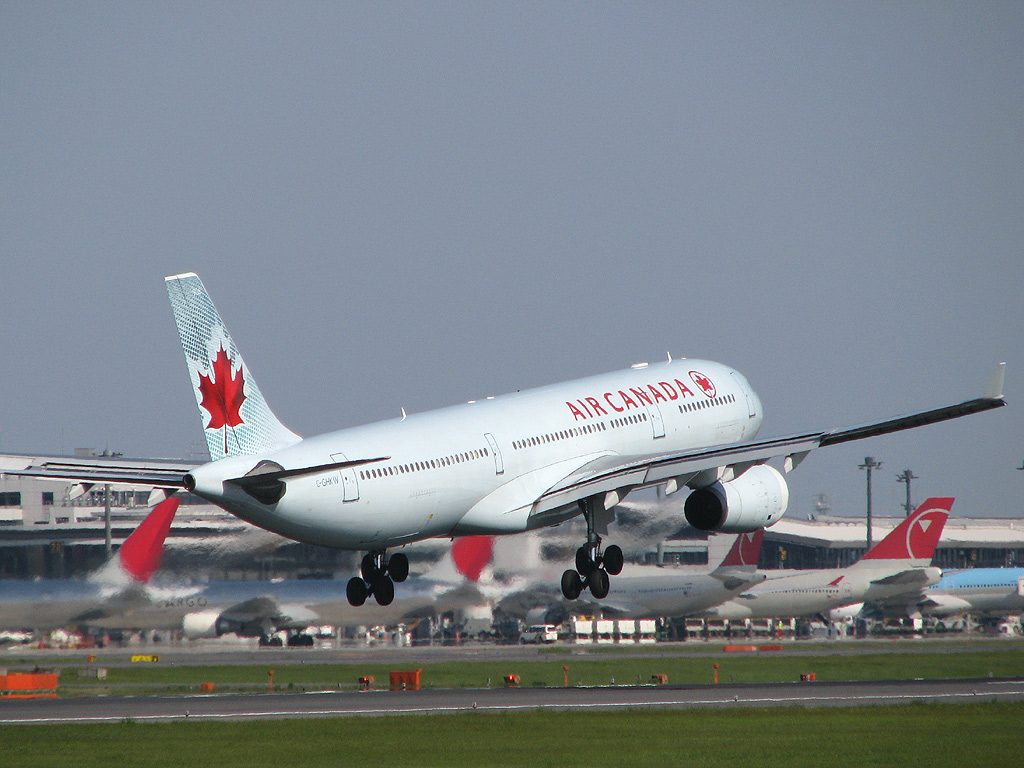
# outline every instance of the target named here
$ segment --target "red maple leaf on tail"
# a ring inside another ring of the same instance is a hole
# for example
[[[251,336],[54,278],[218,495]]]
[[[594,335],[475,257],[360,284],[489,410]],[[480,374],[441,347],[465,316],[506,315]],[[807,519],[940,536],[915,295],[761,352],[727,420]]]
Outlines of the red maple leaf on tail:
[[[199,389],[202,396],[201,406],[210,413],[210,420],[205,429],[218,429],[224,427],[233,427],[244,423],[240,413],[240,408],[246,397],[243,391],[244,385],[241,367],[235,373],[225,350],[222,346],[213,361],[211,368],[212,377],[199,373]]]

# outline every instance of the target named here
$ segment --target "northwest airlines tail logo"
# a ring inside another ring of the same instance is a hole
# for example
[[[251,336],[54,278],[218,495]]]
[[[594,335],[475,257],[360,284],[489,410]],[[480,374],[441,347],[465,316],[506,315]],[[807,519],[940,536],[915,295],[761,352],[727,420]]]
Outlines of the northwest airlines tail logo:
[[[931,498],[924,503],[864,556],[864,560],[883,559],[903,560],[914,559],[932,559],[953,502],[953,498]]]
[[[738,535],[726,558],[722,561],[721,566],[757,566],[764,533],[763,528],[751,533],[746,533]]]
[[[934,510],[924,514],[911,526],[907,534],[906,545],[910,558],[932,558],[947,517],[947,512]]]

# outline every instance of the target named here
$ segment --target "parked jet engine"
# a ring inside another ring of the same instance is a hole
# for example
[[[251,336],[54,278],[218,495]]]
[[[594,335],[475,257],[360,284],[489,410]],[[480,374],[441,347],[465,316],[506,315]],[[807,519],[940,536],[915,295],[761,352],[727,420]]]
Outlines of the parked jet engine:
[[[217,638],[231,630],[226,629],[220,621],[220,613],[216,611],[205,611],[186,614],[183,618],[183,631],[186,637],[191,640],[202,638]]]

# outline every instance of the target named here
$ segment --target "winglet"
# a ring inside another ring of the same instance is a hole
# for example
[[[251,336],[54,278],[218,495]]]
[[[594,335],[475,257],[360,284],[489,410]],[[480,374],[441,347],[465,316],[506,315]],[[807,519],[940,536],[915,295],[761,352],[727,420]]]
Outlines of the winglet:
[[[179,498],[173,497],[163,501],[152,510],[139,526],[125,541],[118,552],[118,558],[122,567],[136,582],[147,583],[159,566],[163,550],[163,545],[180,502]]]
[[[1003,399],[1003,391],[1004,377],[1006,362],[1001,362],[997,367],[985,393],[985,399]]]

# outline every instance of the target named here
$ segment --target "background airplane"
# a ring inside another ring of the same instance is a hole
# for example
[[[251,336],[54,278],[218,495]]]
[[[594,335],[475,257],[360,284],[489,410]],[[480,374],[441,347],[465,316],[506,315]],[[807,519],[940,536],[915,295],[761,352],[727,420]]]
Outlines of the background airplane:
[[[499,397],[304,439],[290,431],[273,415],[198,277],[191,273],[165,279],[213,462],[201,465],[179,462],[63,459],[47,461],[8,474],[186,489],[252,523],[299,541],[366,552],[359,576],[348,581],[347,596],[351,605],[362,605],[371,594],[382,607],[394,600],[394,584],[408,577],[408,558],[401,552],[389,556],[387,550],[424,538],[517,533],[559,523],[582,513],[587,523],[586,538],[561,580],[562,594],[573,600],[586,589],[598,600],[609,594],[609,577],[622,571],[622,549],[602,544],[612,508],[634,489],[661,486],[670,494],[689,487],[684,514],[701,531],[750,532],[777,521],[788,507],[788,489],[782,474],[765,462],[778,457],[789,472],[814,449],[951,419],[1003,406],[1001,365],[983,398],[861,426],[755,441],[764,414],[759,400],[743,375],[733,368],[707,360],[673,360]]]
[[[158,504],[120,547],[110,560],[86,579],[55,579],[27,580],[5,579],[0,594],[0,629],[45,631],[72,626],[86,625],[112,629],[135,628],[128,616],[135,610],[150,604],[150,593],[147,585],[159,566],[164,542],[180,501],[173,497]]]
[[[924,589],[921,593],[908,596],[904,600],[895,599],[873,603],[871,607],[887,615],[904,615],[912,617],[929,616],[943,617],[966,614],[982,617],[1017,615],[1024,613],[1024,568],[979,568],[963,570],[946,571],[938,582]]]
[[[759,529],[751,534],[738,534],[732,546],[718,567],[708,573],[665,572],[649,573],[655,568],[640,566],[613,581],[608,595],[601,599],[581,599],[572,604],[574,611],[584,613],[597,611],[624,618],[659,617],[680,617],[694,614],[720,604],[765,580],[765,575],[756,568],[764,530]]]
[[[150,603],[133,610],[132,619],[139,626],[156,629],[181,630],[188,639],[211,638],[232,634],[242,637],[268,638],[276,632],[286,630],[295,634],[311,626],[343,626],[393,624],[454,612],[463,617],[484,618],[489,628],[492,619],[491,607],[506,587],[485,576],[485,569],[491,561],[494,543],[490,537],[477,536],[457,539],[450,551],[421,575],[410,576],[401,594],[389,605],[355,608],[348,603],[345,581],[326,579],[297,579],[265,581],[211,581],[191,586],[165,585],[154,591]]]
[[[874,599],[890,599],[903,594],[919,594],[921,588],[939,582],[941,571],[930,564],[953,502],[953,498],[929,498],[858,561],[847,568],[798,571],[766,572],[766,579],[725,602],[700,613],[706,617],[728,619],[788,617],[811,617]]]

